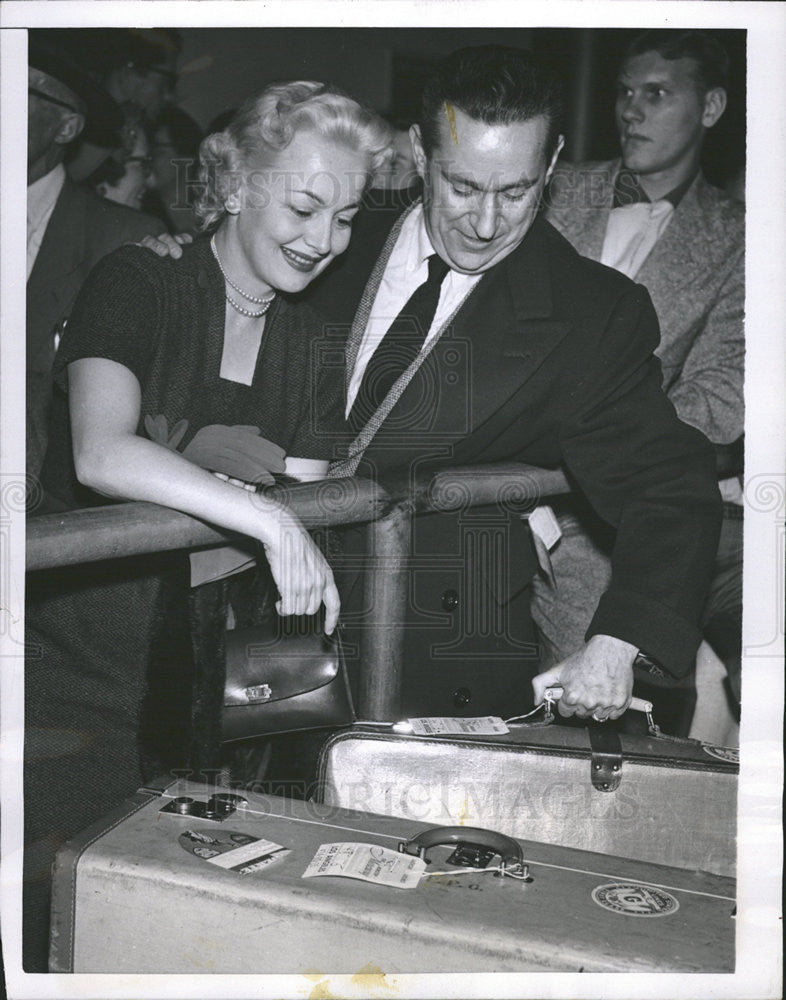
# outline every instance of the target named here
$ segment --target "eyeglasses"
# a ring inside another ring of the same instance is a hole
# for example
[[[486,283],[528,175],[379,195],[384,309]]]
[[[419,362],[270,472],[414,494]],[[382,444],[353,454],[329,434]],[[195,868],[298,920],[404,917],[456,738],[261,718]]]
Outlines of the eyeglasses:
[[[32,87],[28,87],[28,94],[78,114],[82,114],[79,109],[68,103],[37,89]]]
[[[154,73],[164,78],[172,89],[175,87],[179,79],[179,74],[173,71],[154,66],[141,66],[133,62],[127,63],[128,68],[132,68],[141,73]]]
[[[143,174],[147,177],[151,176],[153,169],[153,158],[149,156],[133,155],[135,156],[130,156],[125,159],[125,164],[135,163],[139,163]]]

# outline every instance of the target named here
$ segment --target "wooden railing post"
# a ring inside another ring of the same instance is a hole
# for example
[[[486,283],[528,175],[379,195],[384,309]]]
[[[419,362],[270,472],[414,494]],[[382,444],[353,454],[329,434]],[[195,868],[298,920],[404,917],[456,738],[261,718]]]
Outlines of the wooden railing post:
[[[357,709],[360,719],[396,722],[400,708],[403,673],[403,638],[407,601],[407,572],[411,533],[411,514],[409,504],[392,506],[387,514],[366,527],[368,560],[364,570],[364,606],[371,609],[371,619],[362,630],[360,641],[360,666]]]

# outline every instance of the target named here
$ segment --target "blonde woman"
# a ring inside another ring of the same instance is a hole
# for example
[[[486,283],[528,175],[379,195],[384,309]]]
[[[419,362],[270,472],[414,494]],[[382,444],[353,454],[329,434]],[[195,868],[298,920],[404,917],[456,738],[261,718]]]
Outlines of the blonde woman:
[[[85,284],[62,339],[54,373],[61,390],[44,468],[45,510],[67,509],[118,500],[150,501],[188,513],[261,543],[276,589],[276,610],[282,615],[316,614],[323,606],[325,631],[333,631],[340,603],[329,565],[306,531],[287,507],[226,480],[268,481],[276,471],[314,479],[326,471],[332,435],[342,424],[340,379],[317,365],[322,327],[307,307],[289,301],[346,249],[360,199],[390,156],[390,130],[376,115],[319,83],[301,81],[271,86],[243,106],[225,131],[206,138],[200,152],[205,190],[195,210],[207,237],[186,248],[181,260],[161,259],[139,247],[124,247],[101,261]],[[148,671],[166,672],[187,645],[184,557],[165,555],[80,567],[30,580],[27,620],[30,649],[26,678],[27,767],[26,862],[29,871],[42,871],[56,846],[134,791],[140,783],[139,722]],[[46,908],[44,881],[30,884],[24,917],[30,934],[40,931]],[[31,845],[46,843],[44,864]],[[215,640],[212,660],[219,659],[220,641]]]

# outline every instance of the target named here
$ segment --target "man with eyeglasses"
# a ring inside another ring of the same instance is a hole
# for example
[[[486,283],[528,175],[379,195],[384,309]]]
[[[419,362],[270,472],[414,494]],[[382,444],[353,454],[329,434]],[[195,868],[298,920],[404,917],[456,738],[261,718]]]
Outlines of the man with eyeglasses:
[[[104,72],[103,84],[108,93],[119,103],[133,102],[151,122],[172,99],[178,80],[177,61],[181,46],[180,34],[173,29],[121,29],[112,31],[107,48],[107,68]]]
[[[99,79],[104,90],[120,105],[141,116],[149,128],[164,108],[173,102],[178,77],[177,63],[182,44],[179,31],[168,28],[117,28],[105,29],[88,28],[69,30],[69,44],[81,63]],[[74,180],[85,180],[97,170],[110,154],[105,136],[91,134],[89,127],[82,139],[78,152],[68,163],[68,173]]]
[[[30,31],[28,74],[27,337],[27,472],[33,476],[38,474],[46,446],[52,364],[59,337],[83,280],[99,259],[119,246],[160,230],[162,225],[158,219],[105,200],[68,178],[64,166],[65,154],[82,133],[88,122],[108,133],[121,126],[123,119],[115,102],[71,59],[63,43],[63,31],[43,29]]]

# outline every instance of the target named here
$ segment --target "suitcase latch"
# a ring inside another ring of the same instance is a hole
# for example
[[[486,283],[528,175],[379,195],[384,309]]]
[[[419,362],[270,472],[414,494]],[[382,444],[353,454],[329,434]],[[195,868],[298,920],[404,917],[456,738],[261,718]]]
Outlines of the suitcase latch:
[[[217,793],[204,800],[196,799],[189,796],[181,796],[174,798],[159,811],[191,818],[196,818],[221,822],[234,813],[237,809],[247,805],[247,799],[240,795],[225,793]]]
[[[591,747],[591,780],[593,788],[602,792],[613,792],[619,787],[622,776],[622,749],[619,737],[616,731],[602,724],[587,726]]]
[[[494,849],[467,843],[460,843],[447,860],[447,863],[457,866],[475,868],[486,868],[497,853]]]

